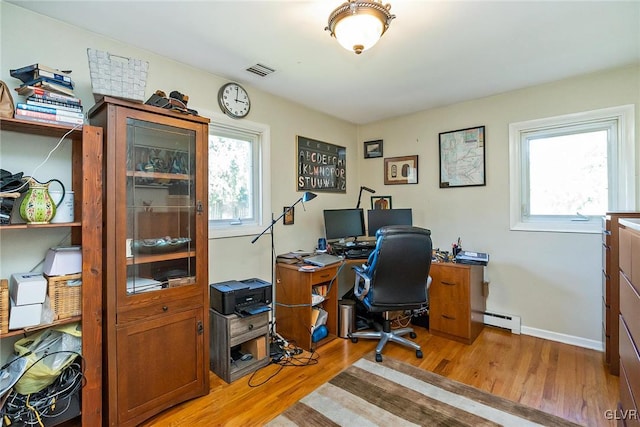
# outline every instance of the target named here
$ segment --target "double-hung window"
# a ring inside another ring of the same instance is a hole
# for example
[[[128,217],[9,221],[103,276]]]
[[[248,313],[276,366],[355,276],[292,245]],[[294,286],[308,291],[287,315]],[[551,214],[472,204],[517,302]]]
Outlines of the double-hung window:
[[[209,127],[209,145],[208,176],[209,180],[208,203],[210,237],[227,237],[257,234],[270,218],[270,181],[269,160],[270,134],[268,126],[246,121],[234,121],[224,118],[214,118]]]
[[[511,124],[509,129],[510,137],[511,230],[575,232],[601,232],[601,217],[609,210],[635,210],[634,109],[631,105]]]

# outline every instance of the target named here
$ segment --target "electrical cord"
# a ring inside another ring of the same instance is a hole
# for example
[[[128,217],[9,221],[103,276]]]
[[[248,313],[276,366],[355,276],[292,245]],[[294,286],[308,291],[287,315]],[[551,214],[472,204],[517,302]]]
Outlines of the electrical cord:
[[[77,124],[64,134],[59,140],[56,144],[49,152],[43,161],[34,169],[29,177],[33,177],[38,170],[48,161],[51,156],[61,145],[67,136],[73,132],[73,131],[82,126],[82,124]],[[23,188],[28,185],[28,181],[24,181],[26,182],[20,186],[12,191],[19,192]]]
[[[271,359],[269,364],[253,372],[248,381],[248,386],[254,388],[265,384],[281,372],[286,367],[303,367],[318,364],[319,356],[314,347],[308,356],[304,355],[304,351],[294,343],[290,341],[286,347],[282,341],[278,340],[273,342],[280,347],[280,352],[274,355],[270,355]],[[277,365],[278,367],[276,371],[260,382],[255,382],[255,377],[265,369],[273,365]]]
[[[78,352],[62,350],[43,355],[25,370],[22,375],[46,357],[60,353],[71,353],[77,356],[72,363],[63,370],[53,383],[39,392],[23,395],[12,390],[0,411],[0,415],[7,426],[17,423],[16,425],[35,426],[44,426],[43,419],[55,417],[67,411],[71,404],[72,398],[84,385],[86,381],[84,374],[84,359]],[[4,365],[3,368],[17,360],[30,354],[30,352]],[[64,402],[64,408],[56,406]]]

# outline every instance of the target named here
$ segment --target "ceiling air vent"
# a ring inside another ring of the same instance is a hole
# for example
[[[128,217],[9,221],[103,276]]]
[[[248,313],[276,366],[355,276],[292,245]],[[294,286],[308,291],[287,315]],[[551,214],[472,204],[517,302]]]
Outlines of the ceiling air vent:
[[[275,72],[275,70],[265,65],[261,64],[256,64],[246,69],[246,71],[253,73],[262,77],[266,77],[265,76]]]

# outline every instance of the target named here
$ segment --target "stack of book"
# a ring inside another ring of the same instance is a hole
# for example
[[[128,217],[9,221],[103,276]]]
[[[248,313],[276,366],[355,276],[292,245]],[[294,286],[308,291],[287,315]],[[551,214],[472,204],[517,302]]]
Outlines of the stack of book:
[[[21,119],[66,125],[76,125],[85,123],[81,100],[74,95],[74,82],[69,76],[70,71],[62,71],[40,64],[33,64],[17,69],[10,70],[10,75],[24,82],[16,90],[18,94],[26,97],[25,102],[17,102],[15,116]]]

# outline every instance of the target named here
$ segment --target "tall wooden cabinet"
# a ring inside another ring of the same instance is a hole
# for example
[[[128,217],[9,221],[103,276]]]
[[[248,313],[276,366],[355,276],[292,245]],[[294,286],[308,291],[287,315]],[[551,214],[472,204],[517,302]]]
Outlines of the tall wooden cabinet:
[[[0,226],[0,232],[3,240],[24,239],[38,239],[38,233],[50,231],[54,229],[66,229],[70,231],[72,245],[82,245],[82,316],[68,319],[58,323],[67,323],[81,321],[82,331],[82,356],[84,360],[84,368],[85,383],[81,393],[81,418],[83,426],[100,426],[102,417],[101,393],[102,389],[102,366],[101,343],[102,315],[101,300],[102,260],[100,254],[102,231],[101,189],[102,129],[86,125],[74,130],[69,127],[15,119],[3,118],[0,122],[2,133],[2,144],[11,144],[11,133],[45,136],[51,139],[51,149],[65,133],[71,141],[71,183],[74,194],[74,223],[64,223],[33,225],[20,224]],[[18,330],[0,335],[0,340],[13,336],[25,334],[25,330]],[[24,151],[33,149],[25,146]]]
[[[602,238],[602,331],[604,350],[604,362],[611,374],[616,375],[620,374],[619,359],[619,325],[618,318],[620,306],[619,256],[619,218],[640,218],[640,212],[620,212],[609,212],[603,217]]]
[[[619,318],[619,357],[620,385],[620,400],[617,414],[618,426],[640,426],[638,415],[640,408],[640,218],[619,218]]]
[[[483,277],[484,267],[479,265],[468,265],[452,263],[431,263],[430,274],[432,281],[429,290],[429,321],[430,333],[465,343],[470,344],[477,338],[484,326],[484,313],[486,309],[486,301],[483,290]]]
[[[90,122],[104,128],[104,244],[103,251],[104,267],[103,290],[104,316],[104,405],[105,425],[133,426],[175,404],[209,393],[208,275],[207,202],[208,119],[106,97],[89,110]]]

